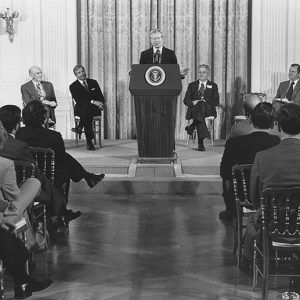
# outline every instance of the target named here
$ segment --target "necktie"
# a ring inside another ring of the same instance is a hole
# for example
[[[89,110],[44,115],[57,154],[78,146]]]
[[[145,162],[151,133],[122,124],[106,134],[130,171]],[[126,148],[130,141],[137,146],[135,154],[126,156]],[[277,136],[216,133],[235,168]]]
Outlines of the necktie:
[[[158,48],[154,54],[153,63],[155,64],[159,64],[160,62],[160,51]]]
[[[202,82],[199,90],[199,94],[200,92],[201,97],[203,97],[204,93],[205,90],[204,85]]]
[[[286,99],[288,99],[290,101],[292,97],[293,91],[294,82],[293,81],[291,82],[286,95]]]
[[[40,84],[39,82],[36,86],[36,89],[39,96],[42,96],[42,89]]]
[[[88,86],[86,82],[86,80],[84,80],[83,83],[83,85],[87,92],[89,92]]]

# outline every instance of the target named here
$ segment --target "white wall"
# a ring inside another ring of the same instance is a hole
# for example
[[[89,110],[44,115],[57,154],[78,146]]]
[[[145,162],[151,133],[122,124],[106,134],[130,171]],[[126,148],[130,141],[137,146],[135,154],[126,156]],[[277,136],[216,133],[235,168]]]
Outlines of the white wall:
[[[64,138],[72,138],[71,129],[74,123],[73,118],[73,110],[71,104],[71,100],[68,88],[69,84],[75,80],[72,70],[77,61],[77,32],[76,9],[76,0],[0,0],[0,10],[2,11],[7,7],[12,7],[20,13],[19,18],[14,22],[16,32],[13,44],[9,41],[7,33],[5,33],[5,23],[1,18],[0,23],[0,106],[7,104],[15,104],[22,108],[20,88],[21,84],[31,79],[28,74],[28,70],[31,66],[36,65],[41,67],[44,73],[44,79],[53,83],[58,104],[56,110],[57,126],[57,130],[61,132]]]
[[[252,10],[252,50],[251,89],[252,92],[266,92],[271,100],[275,95],[280,81],[288,80],[288,72],[289,66],[293,63],[300,63],[300,0],[252,0],[253,5]]]

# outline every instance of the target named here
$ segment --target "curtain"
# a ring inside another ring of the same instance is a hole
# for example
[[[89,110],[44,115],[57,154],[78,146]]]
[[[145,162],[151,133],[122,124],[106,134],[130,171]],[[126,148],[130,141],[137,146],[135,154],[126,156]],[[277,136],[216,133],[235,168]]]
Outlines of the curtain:
[[[250,53],[249,48],[248,20],[249,0],[78,0],[78,34],[78,45],[79,53],[78,62],[85,66],[89,77],[96,79],[99,83],[106,99],[106,105],[104,125],[105,138],[112,139],[131,139],[136,137],[136,130],[133,99],[128,90],[129,82],[129,73],[131,65],[139,62],[140,52],[150,47],[149,32],[152,28],[158,28],[164,33],[164,46],[175,50],[180,67],[190,67],[190,72],[183,81],[183,89],[181,94],[178,98],[177,109],[176,138],[183,140],[186,136],[185,127],[187,123],[185,119],[186,108],[183,104],[183,100],[188,84],[197,79],[197,73],[198,65],[204,63],[210,65],[211,69],[210,79],[218,84],[220,96],[220,104],[215,129],[215,137],[224,139],[231,127],[233,116],[241,113],[241,96],[249,90],[248,77],[248,69]]]

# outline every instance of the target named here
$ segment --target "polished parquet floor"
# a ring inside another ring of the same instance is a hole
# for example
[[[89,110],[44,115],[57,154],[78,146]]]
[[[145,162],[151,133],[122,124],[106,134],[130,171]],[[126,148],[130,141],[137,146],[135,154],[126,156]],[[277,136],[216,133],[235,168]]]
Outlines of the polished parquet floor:
[[[36,267],[33,274],[49,276],[55,281],[50,287],[42,292],[34,294],[30,299],[59,300],[105,300],[168,300],[196,299],[205,300],[228,300],[261,299],[260,290],[251,293],[251,279],[236,269],[236,261],[232,254],[232,228],[221,223],[218,218],[218,213],[223,207],[221,196],[137,195],[97,195],[70,195],[70,207],[82,210],[82,216],[71,223],[69,233],[60,237],[54,246],[47,251],[35,255]],[[286,281],[278,284],[275,290],[272,284],[269,299],[277,299],[280,292],[286,288]],[[8,290],[6,294],[7,299],[13,299],[12,284],[6,282]]]

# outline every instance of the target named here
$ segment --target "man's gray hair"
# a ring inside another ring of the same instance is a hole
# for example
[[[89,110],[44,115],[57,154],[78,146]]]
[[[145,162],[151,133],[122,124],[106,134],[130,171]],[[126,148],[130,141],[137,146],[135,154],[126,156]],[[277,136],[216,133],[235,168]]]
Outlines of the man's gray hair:
[[[210,68],[209,65],[205,64],[200,64],[198,68],[198,69],[201,68],[206,68],[208,72],[209,70],[210,72]]]
[[[149,35],[151,38],[151,34],[152,35],[156,33],[160,33],[163,37],[163,34],[161,30],[156,28],[157,29],[154,29],[150,30]]]

